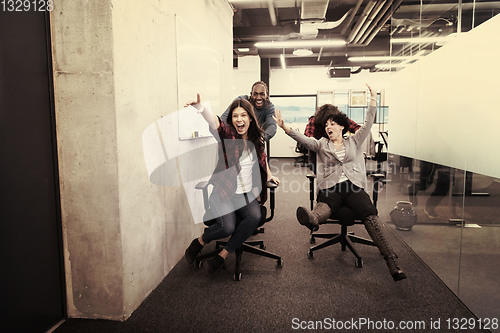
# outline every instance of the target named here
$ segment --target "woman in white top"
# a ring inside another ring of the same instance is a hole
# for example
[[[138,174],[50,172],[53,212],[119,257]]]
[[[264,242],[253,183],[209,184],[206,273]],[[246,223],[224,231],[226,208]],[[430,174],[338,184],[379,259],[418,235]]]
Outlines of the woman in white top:
[[[264,149],[264,132],[258,124],[252,104],[244,99],[236,99],[229,108],[227,124],[213,114],[208,104],[201,103],[198,94],[198,100],[189,104],[197,108],[209,125],[212,133],[219,142],[218,160],[214,172],[209,181],[213,188],[209,201],[211,210],[205,214],[205,220],[216,220],[206,228],[203,234],[193,240],[185,252],[185,258],[192,264],[204,245],[212,241],[230,236],[228,243],[217,256],[206,261],[205,267],[212,273],[223,266],[225,258],[236,250],[254,232],[261,220],[261,205],[267,200],[266,182],[271,181],[279,185],[279,179],[271,175],[267,162],[267,158]]]

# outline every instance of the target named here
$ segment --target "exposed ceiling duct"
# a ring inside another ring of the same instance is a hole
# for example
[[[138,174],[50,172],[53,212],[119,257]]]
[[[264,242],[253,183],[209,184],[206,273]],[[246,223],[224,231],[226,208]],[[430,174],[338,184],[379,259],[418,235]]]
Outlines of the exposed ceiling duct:
[[[343,17],[336,21],[330,22],[326,21],[326,15],[329,3],[329,0],[321,0],[317,1],[302,1],[301,9],[300,32],[301,37],[305,39],[312,39],[316,38],[320,29],[332,29],[337,27],[343,23],[347,16],[349,12],[346,12]]]
[[[287,67],[302,66],[329,66],[331,62],[336,67],[346,68],[354,65],[349,61],[350,57],[384,56],[402,54],[414,54],[424,51],[428,53],[440,47],[437,43],[410,45],[399,44],[390,46],[391,38],[423,36],[445,36],[458,31],[458,4],[449,1],[442,3],[417,3],[397,0],[228,0],[234,9],[233,26],[233,36],[234,56],[257,55],[263,58],[269,58],[271,67],[281,67],[279,61],[282,54],[286,59]],[[478,25],[500,12],[500,1],[478,1],[462,4],[463,19],[461,27],[466,30]],[[297,46],[286,46],[273,49],[254,46],[258,42],[298,41],[296,40],[310,41],[315,40],[321,44],[308,46],[308,54],[295,52]],[[373,69],[376,62],[367,60],[356,65],[364,69],[368,68]],[[325,42],[340,40],[347,42],[341,46],[332,46]],[[471,20],[472,15],[476,21]]]
[[[361,18],[356,22],[347,39],[347,43],[354,46],[367,46],[379,32],[387,22],[391,16],[392,12],[398,8],[402,1],[403,0],[380,0],[376,1],[372,0],[365,7],[361,14]]]

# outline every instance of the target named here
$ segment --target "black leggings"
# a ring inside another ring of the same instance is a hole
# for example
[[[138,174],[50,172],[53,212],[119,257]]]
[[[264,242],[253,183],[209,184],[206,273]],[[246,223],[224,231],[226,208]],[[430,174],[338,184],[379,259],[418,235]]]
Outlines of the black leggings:
[[[328,189],[321,190],[319,191],[317,201],[325,203],[330,207],[332,214],[336,213],[341,206],[346,206],[350,208],[355,212],[355,216],[359,218],[364,219],[369,216],[378,214],[376,207],[373,204],[368,194],[361,188],[353,184],[350,180],[346,180]]]

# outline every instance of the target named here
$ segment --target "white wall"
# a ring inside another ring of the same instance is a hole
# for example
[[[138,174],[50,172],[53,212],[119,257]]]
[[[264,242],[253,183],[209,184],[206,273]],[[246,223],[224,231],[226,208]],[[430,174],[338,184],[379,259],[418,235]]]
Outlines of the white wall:
[[[500,141],[495,125],[500,123],[500,112],[498,112],[498,100],[500,84],[500,68],[498,62],[500,51],[500,14],[427,56],[411,66],[396,73],[391,79],[391,84],[387,92],[387,101],[390,106],[390,151],[394,153],[470,171],[494,177],[500,177],[500,157],[496,151]]]
[[[370,73],[366,69],[357,74],[353,74],[350,78],[330,78],[326,67],[321,68],[300,68],[272,69],[270,75],[271,94],[281,95],[306,94],[315,94],[321,90],[338,90],[361,89],[366,89],[365,83],[369,84],[375,89],[379,90],[384,89],[388,81],[390,74],[382,72],[380,73]]]
[[[244,56],[238,58],[238,67],[233,69],[233,75],[232,86],[231,86],[234,98],[241,95],[250,95],[252,84],[260,80],[260,56]]]

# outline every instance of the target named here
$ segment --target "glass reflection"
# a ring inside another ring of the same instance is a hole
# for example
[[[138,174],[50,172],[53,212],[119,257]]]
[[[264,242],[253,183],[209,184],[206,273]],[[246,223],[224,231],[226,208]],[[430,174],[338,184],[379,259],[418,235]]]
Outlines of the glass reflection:
[[[395,231],[478,317],[499,317],[500,294],[490,292],[500,286],[497,277],[500,272],[499,264],[500,256],[500,179],[486,176],[467,171],[416,159],[390,154],[384,167],[388,175],[388,181],[379,196],[379,215],[387,221],[391,221],[390,213],[398,201],[410,201],[417,215],[417,223],[408,231],[398,230],[394,224],[388,223]]]
[[[467,171],[465,151],[463,168],[459,169],[428,161],[390,154],[390,132],[388,160],[384,164],[388,180],[379,196],[379,214],[394,230],[479,318],[500,318],[500,294],[496,291],[500,286],[497,277],[500,273],[500,179]],[[428,1],[404,2],[398,7],[393,7],[390,30],[391,41],[390,48],[391,60],[377,65],[377,71],[399,71],[444,46],[449,40],[469,31],[500,13],[500,1]],[[396,206],[398,201],[410,201],[417,215],[417,222],[409,231],[399,230],[391,223],[390,211]],[[417,105],[418,100],[408,101],[409,105]],[[415,98],[419,98],[423,92],[417,92]],[[410,112],[416,112],[417,108],[409,108]],[[498,328],[492,332],[500,332]]]
[[[435,51],[460,34],[467,32],[483,23],[500,12],[500,1],[455,1],[432,0],[434,1],[404,2],[397,8],[393,8],[390,31],[391,43],[391,60],[376,66],[378,71],[388,70],[397,71],[417,61],[423,57]]]

